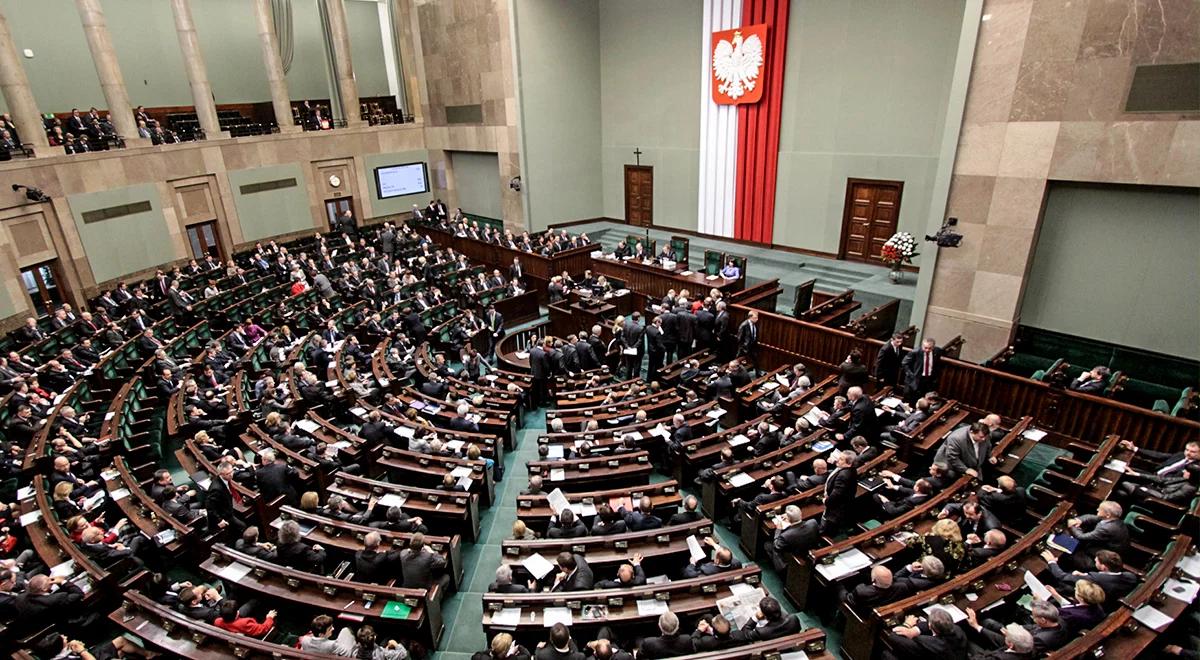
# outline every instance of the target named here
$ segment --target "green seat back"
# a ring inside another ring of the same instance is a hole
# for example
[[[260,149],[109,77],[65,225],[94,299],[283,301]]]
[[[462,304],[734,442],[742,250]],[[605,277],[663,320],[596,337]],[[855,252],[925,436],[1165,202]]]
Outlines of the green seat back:
[[[722,267],[723,261],[723,254],[717,251],[705,250],[704,263],[704,270],[706,275],[717,275]]]

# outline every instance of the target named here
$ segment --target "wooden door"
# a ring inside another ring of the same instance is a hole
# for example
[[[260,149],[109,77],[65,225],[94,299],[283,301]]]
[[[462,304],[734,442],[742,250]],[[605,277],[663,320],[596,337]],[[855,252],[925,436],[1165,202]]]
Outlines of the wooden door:
[[[326,200],[325,203],[327,214],[327,218],[330,228],[334,226],[335,222],[340,215],[347,211],[353,213],[352,206],[352,197],[342,197],[340,198]]]
[[[217,233],[216,221],[187,226],[187,235],[193,258],[200,260],[210,254],[219,260],[223,257]]]
[[[653,222],[653,170],[652,166],[625,165],[625,216],[627,224],[638,226],[651,226]]]
[[[903,181],[893,181],[858,179],[848,179],[841,239],[838,258],[869,262],[880,262],[880,253],[883,245],[896,232],[903,186]]]
[[[51,261],[26,268],[21,270],[22,281],[37,316],[46,316],[63,303],[65,299],[65,293],[60,285],[62,281],[59,275],[56,261]]]

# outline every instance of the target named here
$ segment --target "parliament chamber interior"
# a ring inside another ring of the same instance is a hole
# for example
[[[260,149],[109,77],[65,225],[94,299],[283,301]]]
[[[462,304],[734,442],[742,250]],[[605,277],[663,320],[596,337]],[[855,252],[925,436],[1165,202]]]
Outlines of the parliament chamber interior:
[[[21,660],[141,658],[447,660],[991,660],[1200,657],[1200,72],[1199,0],[0,0],[0,654]]]

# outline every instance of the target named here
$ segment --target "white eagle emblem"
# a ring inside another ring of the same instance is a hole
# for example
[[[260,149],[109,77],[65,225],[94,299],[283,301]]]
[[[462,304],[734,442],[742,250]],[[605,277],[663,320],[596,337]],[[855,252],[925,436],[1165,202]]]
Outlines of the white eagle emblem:
[[[763,53],[763,45],[758,35],[752,34],[744,40],[740,32],[735,32],[732,41],[721,39],[714,48],[712,64],[714,75],[719,82],[718,91],[732,99],[737,99],[754,89],[764,60]]]

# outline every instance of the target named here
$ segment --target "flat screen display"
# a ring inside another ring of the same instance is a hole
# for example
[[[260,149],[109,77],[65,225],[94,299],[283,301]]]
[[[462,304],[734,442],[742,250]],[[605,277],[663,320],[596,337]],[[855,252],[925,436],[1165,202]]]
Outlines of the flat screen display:
[[[423,161],[375,168],[375,176],[379,198],[384,199],[428,192],[429,188],[426,165]]]

